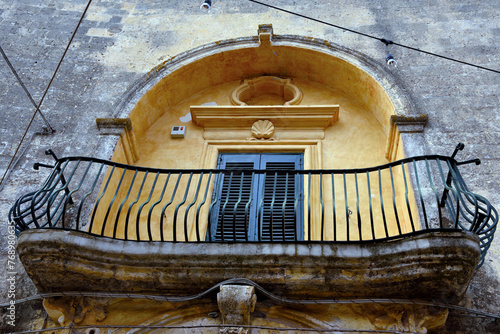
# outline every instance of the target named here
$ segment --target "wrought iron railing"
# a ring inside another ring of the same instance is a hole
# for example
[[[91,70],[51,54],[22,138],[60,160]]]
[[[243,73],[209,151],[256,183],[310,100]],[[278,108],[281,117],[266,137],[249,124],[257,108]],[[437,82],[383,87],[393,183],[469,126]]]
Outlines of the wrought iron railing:
[[[61,229],[82,231],[89,234],[125,240],[187,242],[369,242],[405,237],[428,231],[437,231],[449,229],[471,231],[479,237],[481,251],[481,265],[493,238],[498,219],[498,213],[485,198],[471,192],[466,185],[457,166],[480,161],[474,160],[458,162],[454,159],[456,152],[464,146],[457,148],[451,157],[432,155],[409,158],[372,168],[331,170],[227,170],[215,169],[205,170],[161,169],[132,166],[89,157],[68,157],[59,159],[49,150],[55,161],[55,165],[35,164],[35,168],[46,167],[52,169],[41,189],[20,197],[9,212],[9,219],[13,220],[19,232],[29,229]],[[259,184],[263,186],[255,191]]]

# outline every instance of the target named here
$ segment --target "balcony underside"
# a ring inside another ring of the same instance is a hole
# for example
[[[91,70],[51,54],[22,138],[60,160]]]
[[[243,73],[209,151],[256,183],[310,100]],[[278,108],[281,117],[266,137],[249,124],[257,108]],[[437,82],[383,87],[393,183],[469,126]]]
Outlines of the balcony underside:
[[[321,243],[204,243],[138,242],[96,237],[78,231],[52,230],[25,230],[19,238],[18,253],[28,273],[40,292],[82,291],[129,292],[162,295],[192,295],[203,291],[224,280],[234,278],[248,278],[275,294],[298,298],[436,298],[452,302],[459,300],[466,290],[480,258],[480,250],[478,238],[470,232],[460,231],[432,232],[397,240],[359,244]]]

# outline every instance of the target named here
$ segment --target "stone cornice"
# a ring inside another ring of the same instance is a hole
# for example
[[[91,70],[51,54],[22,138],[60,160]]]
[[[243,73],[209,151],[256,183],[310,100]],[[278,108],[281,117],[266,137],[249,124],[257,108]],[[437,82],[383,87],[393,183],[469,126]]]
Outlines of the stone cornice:
[[[319,128],[324,129],[332,125],[338,120],[339,114],[339,105],[334,105],[312,106],[192,106],[191,111],[192,119],[195,124],[204,128],[232,128],[251,127],[256,121],[263,120],[269,120],[277,127],[298,128]]]

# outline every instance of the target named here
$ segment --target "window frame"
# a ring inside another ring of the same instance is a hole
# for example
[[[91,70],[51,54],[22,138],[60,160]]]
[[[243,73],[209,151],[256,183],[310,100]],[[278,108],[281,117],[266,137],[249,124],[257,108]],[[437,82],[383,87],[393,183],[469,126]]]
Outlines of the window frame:
[[[264,213],[271,217],[280,208],[271,208],[266,204],[270,201],[266,194],[266,173],[252,175],[250,196],[245,199],[246,203],[250,203],[248,210],[248,216],[245,212],[245,217],[248,222],[248,226],[239,226],[240,231],[243,227],[247,231],[246,240],[251,241],[272,241],[276,237],[279,241],[304,241],[304,215],[303,211],[304,189],[303,178],[296,173],[293,181],[287,180],[293,183],[293,202],[285,201],[292,204],[294,220],[286,222],[281,219],[281,224],[274,222],[273,227],[283,224],[293,224],[293,240],[290,237],[290,229],[277,228],[275,237],[271,236],[269,231],[274,229],[270,225],[272,218],[268,221],[264,221]],[[248,168],[252,163],[255,170],[262,170],[273,165],[276,170],[287,169],[293,164],[293,170],[304,170],[304,152],[260,152],[228,153],[220,152],[218,158],[217,169],[230,169],[227,164],[235,164],[234,170],[238,170],[236,164],[245,164]],[[228,175],[218,175],[214,184],[214,191],[213,196],[225,196],[213,200],[217,203],[209,218],[211,222],[209,231],[207,228],[207,239],[222,241],[221,236],[217,237],[218,230],[220,223],[220,209],[232,199],[233,203],[237,198],[225,197],[232,191],[229,189],[240,191],[245,188],[248,192],[248,180],[237,176],[237,181],[232,184],[232,175],[230,181],[231,187],[227,188],[225,181]],[[280,179],[278,174],[275,175],[272,187],[282,185],[288,190],[288,186]],[[224,241],[240,241],[233,230],[234,235],[224,235]],[[230,210],[235,209],[231,219],[235,219],[236,210],[241,207],[233,205]],[[290,212],[290,206],[286,204],[280,209]],[[262,235],[265,229],[268,233],[268,238]],[[284,167],[277,165],[283,163],[289,165]],[[242,193],[238,192],[239,200]],[[267,225],[267,230],[263,227]]]

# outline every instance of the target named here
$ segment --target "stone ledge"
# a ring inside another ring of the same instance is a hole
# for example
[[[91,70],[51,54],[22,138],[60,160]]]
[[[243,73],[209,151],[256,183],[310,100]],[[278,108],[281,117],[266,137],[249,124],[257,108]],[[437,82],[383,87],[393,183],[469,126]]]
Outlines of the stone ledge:
[[[139,292],[155,294],[191,295],[203,291],[224,280],[237,277],[243,277],[252,280],[271,292],[297,298],[437,298],[452,302],[459,300],[466,290],[479,260],[479,246],[477,238],[472,233],[456,231],[424,233],[414,237],[387,242],[362,244],[304,243],[295,244],[253,243],[246,244],[146,242],[125,241],[91,236],[80,232],[57,230],[31,230],[21,233],[18,244],[18,253],[28,273],[40,292],[75,291]]]
[[[339,105],[325,105],[297,106],[292,106],[191,106],[190,111],[195,124],[204,128],[234,128],[251,127],[253,123],[259,120],[268,120],[278,127],[301,128],[314,128],[325,129],[338,121],[339,113]]]

